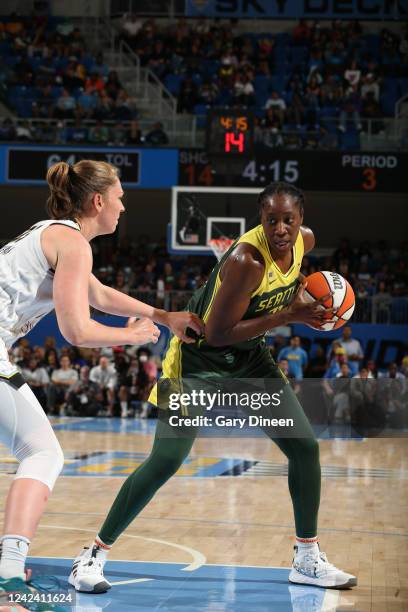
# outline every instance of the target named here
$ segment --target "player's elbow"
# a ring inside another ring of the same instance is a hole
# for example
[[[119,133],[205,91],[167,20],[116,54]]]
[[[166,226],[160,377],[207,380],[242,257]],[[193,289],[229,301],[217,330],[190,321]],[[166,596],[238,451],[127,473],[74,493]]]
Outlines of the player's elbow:
[[[82,347],[87,347],[87,340],[86,327],[83,325],[64,324],[60,325],[60,330],[65,339],[71,344],[75,346]]]
[[[206,341],[208,345],[214,347],[218,347],[225,346],[227,343],[224,338],[224,335],[216,330],[206,327],[206,333],[205,335]]]

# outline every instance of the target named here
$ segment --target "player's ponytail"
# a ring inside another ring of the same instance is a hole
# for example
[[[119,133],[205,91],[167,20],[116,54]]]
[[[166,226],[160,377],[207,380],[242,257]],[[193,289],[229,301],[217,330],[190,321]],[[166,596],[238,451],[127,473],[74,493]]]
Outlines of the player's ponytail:
[[[49,168],[46,178],[50,192],[46,206],[47,214],[53,219],[69,219],[80,218],[84,213],[92,197],[96,193],[104,194],[108,188],[114,184],[118,177],[117,169],[107,162],[88,160],[82,160],[71,166],[63,161],[56,163]]]

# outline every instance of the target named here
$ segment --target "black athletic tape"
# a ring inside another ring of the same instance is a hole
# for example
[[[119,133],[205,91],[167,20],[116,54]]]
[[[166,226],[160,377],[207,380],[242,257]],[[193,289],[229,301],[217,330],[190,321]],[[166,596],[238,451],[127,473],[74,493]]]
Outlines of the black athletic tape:
[[[0,381],[8,384],[17,390],[25,384],[27,383],[22,375],[18,372],[9,377],[3,376],[5,375],[0,374]]]

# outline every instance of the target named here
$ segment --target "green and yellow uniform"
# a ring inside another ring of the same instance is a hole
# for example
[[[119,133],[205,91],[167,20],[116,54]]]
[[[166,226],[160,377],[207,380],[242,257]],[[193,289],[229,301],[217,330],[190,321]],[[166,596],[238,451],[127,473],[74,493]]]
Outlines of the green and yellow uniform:
[[[185,377],[211,378],[220,377],[243,378],[254,378],[275,377],[281,375],[271,357],[263,335],[226,347],[214,347],[207,344],[205,337],[192,344],[185,344],[176,337],[172,338],[163,363],[163,377],[173,379]],[[186,309],[197,314],[204,322],[208,320],[215,297],[221,285],[220,274],[224,263],[237,244],[244,243],[252,245],[261,253],[265,264],[264,275],[257,289],[252,293],[250,302],[242,320],[251,319],[280,311],[291,303],[297,292],[299,285],[298,279],[304,252],[303,238],[300,231],[293,249],[292,265],[287,272],[283,273],[273,260],[262,225],[258,226],[242,235],[238,240],[234,242],[212,271],[206,284],[195,292]],[[157,388],[153,388],[150,398],[151,403],[157,403]]]
[[[265,343],[264,334],[238,344],[225,347],[212,347],[202,338],[193,344],[185,344],[173,336],[164,360],[162,380],[211,379],[222,377],[237,379],[260,379],[279,378],[283,383],[281,406],[287,418],[293,418],[302,435],[294,437],[279,438],[279,433],[273,428],[263,428],[264,432],[276,443],[289,460],[288,476],[289,488],[293,503],[297,536],[306,538],[315,536],[320,495],[320,470],[318,445],[305,415],[290,385],[273,360]],[[99,533],[99,537],[107,544],[112,544],[149,501],[160,487],[175,473],[191,450],[197,431],[193,428],[179,437],[173,435],[166,423],[159,420],[151,454],[125,481]],[[220,273],[224,262],[237,243],[247,243],[253,245],[262,254],[265,264],[264,274],[260,285],[253,293],[243,319],[250,319],[278,311],[286,307],[294,300],[299,284],[298,278],[304,251],[303,238],[300,232],[293,248],[292,265],[285,275],[272,259],[263,227],[259,225],[239,238],[214,268],[206,284],[195,292],[187,307],[206,322],[210,315],[215,296],[221,285]],[[157,405],[157,384],[148,399]],[[275,416],[272,411],[264,416]]]

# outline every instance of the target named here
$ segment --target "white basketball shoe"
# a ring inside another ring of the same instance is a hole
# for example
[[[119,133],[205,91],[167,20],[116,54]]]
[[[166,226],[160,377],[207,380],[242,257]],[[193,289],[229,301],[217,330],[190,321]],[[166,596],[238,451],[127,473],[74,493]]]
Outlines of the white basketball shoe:
[[[97,556],[97,545],[91,548],[85,547],[80,554],[74,560],[71,573],[68,580],[70,584],[74,587],[76,591],[97,594],[104,593],[111,588],[111,584],[106,580],[103,573],[103,569],[105,561]]]
[[[292,569],[289,575],[289,581],[293,583],[308,585],[312,585],[325,588],[344,589],[352,587],[357,585],[357,578],[337,568],[327,560],[326,554],[320,551],[316,552],[306,552],[299,554],[295,545],[295,555],[292,566]]]

